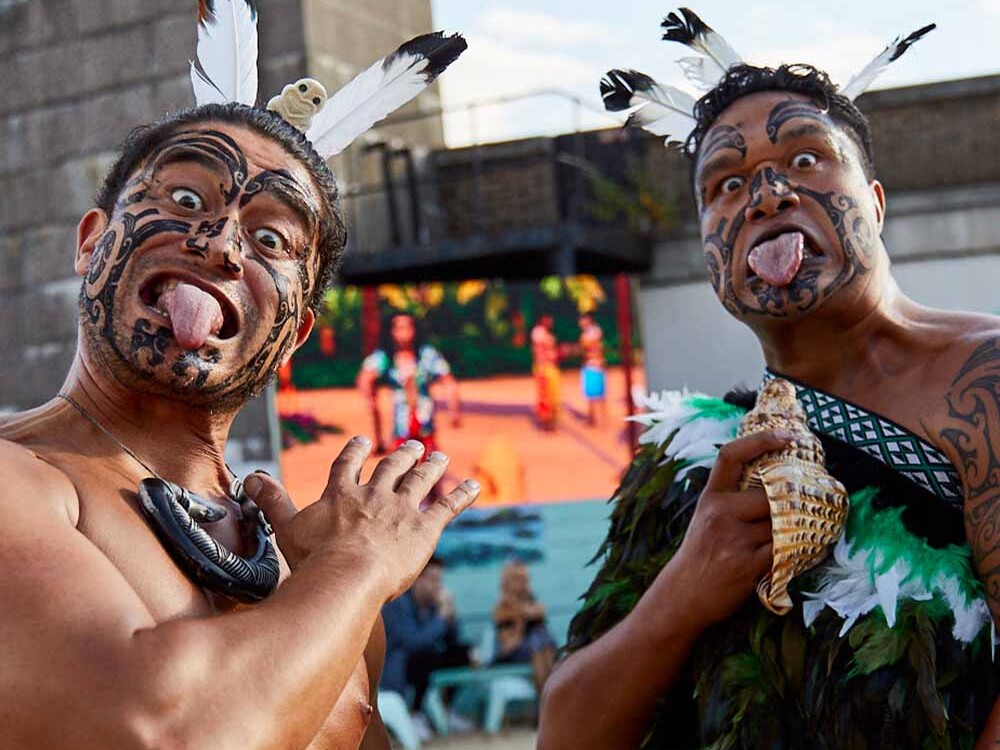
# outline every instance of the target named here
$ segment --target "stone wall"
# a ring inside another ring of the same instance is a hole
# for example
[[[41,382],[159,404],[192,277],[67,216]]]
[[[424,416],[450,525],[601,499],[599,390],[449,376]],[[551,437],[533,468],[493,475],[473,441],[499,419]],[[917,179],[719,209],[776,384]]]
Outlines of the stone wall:
[[[5,92],[0,101],[0,328],[0,409],[24,409],[45,401],[60,387],[76,346],[76,302],[80,282],[73,272],[76,221],[93,205],[93,196],[120,143],[131,128],[193,104],[187,66],[196,49],[195,2],[191,0],[0,0],[0,76]],[[260,11],[260,101],[264,101],[288,83],[307,74],[323,79],[333,91],[354,74],[413,35],[431,30],[430,0],[398,0],[362,3],[333,0],[257,0]],[[245,410],[233,431],[244,458],[256,462],[272,455],[269,412],[261,402]],[[405,136],[416,144],[438,146],[442,142],[439,116],[384,131],[390,136]],[[409,104],[410,111],[439,107],[435,91],[428,100]]]

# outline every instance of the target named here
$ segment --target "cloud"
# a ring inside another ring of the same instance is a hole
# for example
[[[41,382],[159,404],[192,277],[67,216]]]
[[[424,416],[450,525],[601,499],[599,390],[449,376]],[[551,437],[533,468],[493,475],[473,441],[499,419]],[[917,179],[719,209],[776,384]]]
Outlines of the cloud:
[[[605,44],[615,41],[615,36],[605,27],[597,23],[570,20],[535,11],[525,11],[508,8],[495,8],[488,11],[479,21],[479,28],[487,35],[510,44],[531,45],[538,43],[554,46],[568,46],[590,44]]]
[[[572,55],[550,50],[517,48],[490,36],[475,33],[467,35],[469,47],[459,64],[452,66],[440,80],[443,106],[448,112],[445,117],[445,135],[449,146],[506,139],[539,132],[570,132],[575,126],[572,105],[556,96],[527,100],[532,106],[502,105],[483,107],[473,114],[463,107],[468,103],[518,95],[545,89],[566,90],[581,86],[595,88],[600,75],[589,62]]]
[[[778,65],[784,63],[807,63],[826,71],[836,83],[844,83],[884,49],[888,40],[869,34],[844,34],[828,36],[823,39],[823,44],[807,43],[798,46],[762,48],[753,51],[746,57],[754,64]]]

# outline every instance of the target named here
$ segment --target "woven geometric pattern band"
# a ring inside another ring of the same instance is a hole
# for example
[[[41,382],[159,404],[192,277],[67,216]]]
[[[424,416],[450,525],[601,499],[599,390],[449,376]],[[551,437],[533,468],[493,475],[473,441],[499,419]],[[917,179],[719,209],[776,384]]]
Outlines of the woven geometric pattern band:
[[[958,474],[946,456],[932,445],[894,422],[838,397],[771,372],[765,371],[764,381],[777,377],[784,377],[795,386],[798,399],[804,410],[811,428],[829,435],[862,450],[946,501],[961,506],[963,501],[963,494]]]

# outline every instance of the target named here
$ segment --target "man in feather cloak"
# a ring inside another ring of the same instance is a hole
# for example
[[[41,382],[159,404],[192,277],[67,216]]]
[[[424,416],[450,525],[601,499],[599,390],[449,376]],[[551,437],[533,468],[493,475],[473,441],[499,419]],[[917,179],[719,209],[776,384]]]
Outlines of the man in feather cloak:
[[[90,211],[79,222],[75,267],[81,280],[78,354],[60,394],[36,409],[0,418],[0,549],[5,607],[1,620],[3,747],[51,749],[230,748],[389,748],[376,694],[384,653],[380,607],[408,589],[431,555],[444,526],[476,497],[478,485],[467,481],[431,503],[425,498],[444,472],[448,458],[410,442],[380,462],[365,485],[359,479],[371,442],[355,437],[332,464],[328,486],[319,501],[298,512],[279,483],[260,471],[238,481],[224,461],[225,440],[238,409],[263,388],[309,334],[317,307],[343,252],[346,235],[336,184],[325,160],[423,89],[466,48],[460,35],[428,34],[407,42],[331,97],[311,78],[290,85],[264,109],[257,106],[257,12],[250,0],[200,1],[198,59],[191,71],[198,106],[132,131]]]
[[[893,43],[873,63],[839,89],[824,73],[804,64],[770,69],[745,65],[725,41],[687,8],[665,19],[666,39],[685,43],[700,54],[680,62],[709,91],[699,100],[634,71],[611,71],[601,85],[609,110],[632,109],[631,122],[686,145],[710,282],[723,306],[757,335],[771,376],[790,380],[810,426],[826,448],[827,469],[846,486],[851,501],[845,532],[822,564],[792,582],[793,611],[781,617],[769,611],[753,595],[756,583],[772,568],[772,533],[766,492],[737,489],[746,463],[788,445],[789,434],[763,432],[733,440],[755,394],[735,392],[721,400],[687,392],[648,397],[640,448],[614,496],[609,533],[595,558],[600,567],[571,626],[567,649],[544,694],[539,750],[669,748],[747,749],[990,748],[1000,746],[1000,678],[994,657],[995,625],[1000,619],[1000,320],[991,316],[926,309],[904,296],[894,282],[881,235],[887,201],[876,177],[868,123],[851,100],[931,26]]]

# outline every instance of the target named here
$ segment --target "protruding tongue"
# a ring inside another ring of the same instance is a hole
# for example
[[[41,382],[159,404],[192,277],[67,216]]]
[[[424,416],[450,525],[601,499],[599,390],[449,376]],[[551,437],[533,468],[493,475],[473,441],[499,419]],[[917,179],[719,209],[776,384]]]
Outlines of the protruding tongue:
[[[165,292],[160,296],[157,306],[166,311],[169,315],[174,336],[179,345],[186,349],[193,350],[200,348],[210,335],[218,332],[223,324],[223,316],[219,303],[214,297],[198,287],[180,282],[176,287]]]
[[[755,273],[771,286],[780,287],[787,285],[795,278],[803,259],[804,237],[801,232],[789,232],[757,245],[750,253],[748,263]]]

